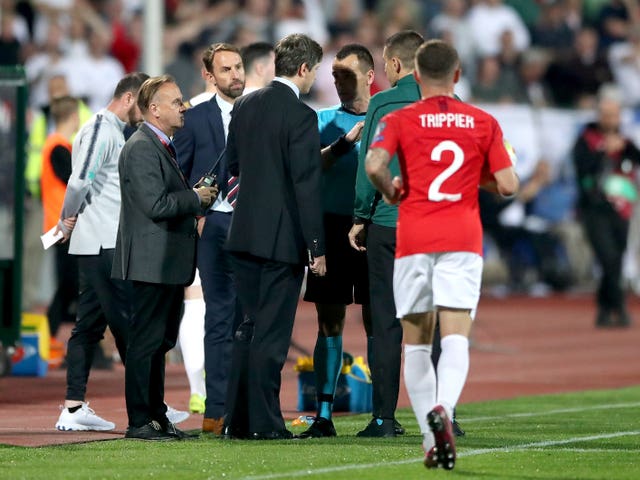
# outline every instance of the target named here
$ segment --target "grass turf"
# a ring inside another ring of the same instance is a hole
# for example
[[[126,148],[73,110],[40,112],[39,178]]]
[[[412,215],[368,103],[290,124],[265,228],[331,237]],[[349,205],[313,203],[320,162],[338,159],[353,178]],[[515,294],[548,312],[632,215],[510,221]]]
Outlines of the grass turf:
[[[406,435],[392,439],[363,439],[355,437],[355,433],[367,424],[368,415],[335,417],[338,438],[262,442],[228,441],[207,437],[181,442],[153,443],[122,439],[81,444],[34,448],[0,446],[0,478],[13,479],[243,479],[262,480],[292,478],[365,480],[370,479],[391,479],[444,478],[529,480],[538,479],[625,479],[640,479],[640,387],[620,389],[522,398],[460,405],[458,409],[459,421],[468,434],[457,441],[458,459],[454,471],[427,470],[422,466],[421,438],[411,410],[406,409],[398,411],[398,419],[407,429]]]

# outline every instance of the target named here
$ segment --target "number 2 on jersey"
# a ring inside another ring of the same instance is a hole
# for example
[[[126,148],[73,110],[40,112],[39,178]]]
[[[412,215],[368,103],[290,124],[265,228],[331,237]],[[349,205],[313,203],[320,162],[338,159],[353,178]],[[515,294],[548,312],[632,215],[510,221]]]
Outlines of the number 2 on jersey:
[[[454,202],[461,200],[461,193],[444,193],[440,191],[442,184],[456,172],[460,169],[464,161],[464,153],[460,146],[453,141],[446,140],[439,143],[432,151],[431,156],[431,160],[435,162],[440,162],[444,152],[449,151],[453,153],[453,162],[433,180],[428,191],[428,199],[435,202],[448,201]]]

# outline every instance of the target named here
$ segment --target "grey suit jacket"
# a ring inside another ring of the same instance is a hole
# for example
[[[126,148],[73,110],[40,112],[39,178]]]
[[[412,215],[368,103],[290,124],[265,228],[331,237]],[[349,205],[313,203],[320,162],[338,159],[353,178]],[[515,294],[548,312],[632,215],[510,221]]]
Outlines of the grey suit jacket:
[[[169,284],[189,284],[193,279],[195,268],[196,236],[195,216],[201,212],[199,199],[186,182],[176,163],[172,160],[167,150],[152,130],[143,124],[126,143],[119,157],[119,171],[122,202],[114,262],[112,272],[112,277],[152,283]]]

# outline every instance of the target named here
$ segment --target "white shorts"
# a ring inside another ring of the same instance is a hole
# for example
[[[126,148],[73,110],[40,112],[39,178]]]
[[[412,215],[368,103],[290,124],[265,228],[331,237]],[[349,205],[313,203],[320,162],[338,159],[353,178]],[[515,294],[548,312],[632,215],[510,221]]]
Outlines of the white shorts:
[[[394,275],[393,282],[395,303],[398,318],[411,314],[422,313],[435,310],[436,306],[471,310],[471,318],[475,318],[475,313],[479,299],[482,276],[483,258],[475,253],[465,252],[446,252],[430,254],[416,254],[396,259],[394,263]]]

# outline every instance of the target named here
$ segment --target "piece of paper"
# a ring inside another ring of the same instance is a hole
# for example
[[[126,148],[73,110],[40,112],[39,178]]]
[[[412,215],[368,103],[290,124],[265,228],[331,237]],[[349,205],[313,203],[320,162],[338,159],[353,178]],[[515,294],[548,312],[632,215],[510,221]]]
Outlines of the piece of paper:
[[[40,237],[45,250],[49,248],[63,238],[63,234],[61,230],[56,234],[56,228],[55,226]]]

